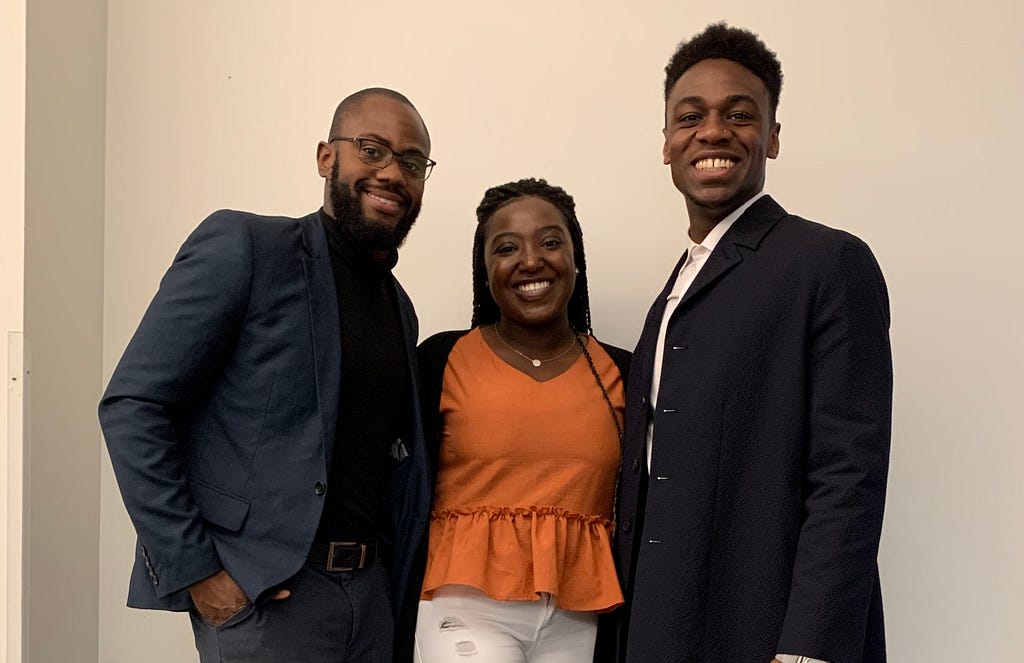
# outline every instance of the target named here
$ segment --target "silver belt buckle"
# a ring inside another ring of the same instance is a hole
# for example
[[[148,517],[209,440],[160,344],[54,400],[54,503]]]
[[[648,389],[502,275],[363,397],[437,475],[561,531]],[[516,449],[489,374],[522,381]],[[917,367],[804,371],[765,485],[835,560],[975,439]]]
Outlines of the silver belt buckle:
[[[333,572],[346,571],[350,571],[363,568],[365,564],[367,549],[366,545],[356,542],[346,542],[330,542],[329,546],[327,564],[327,571]],[[334,563],[334,556],[336,548],[343,546],[356,546],[357,544],[360,549],[360,556],[358,566],[336,566]]]

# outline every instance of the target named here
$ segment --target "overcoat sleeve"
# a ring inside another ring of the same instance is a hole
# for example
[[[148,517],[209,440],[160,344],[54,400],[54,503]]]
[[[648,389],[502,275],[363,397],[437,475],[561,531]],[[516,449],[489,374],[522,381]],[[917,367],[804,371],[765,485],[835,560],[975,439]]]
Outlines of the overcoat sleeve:
[[[221,563],[183,476],[183,450],[175,432],[175,413],[189,409],[192,400],[200,398],[232,353],[246,313],[251,282],[253,251],[248,226],[229,214],[218,211],[205,220],[182,245],[113,374],[99,407],[99,418],[123,500],[135,528],[158,596],[163,598],[221,570]]]
[[[809,426],[804,485],[804,518],[798,542],[787,609],[777,651],[818,657],[833,663],[860,661],[872,595],[877,589],[877,554],[886,489],[891,427],[892,369],[888,332],[889,306],[885,283],[874,257],[863,242],[845,233],[825,263],[829,266],[819,281],[811,316],[808,387]]]

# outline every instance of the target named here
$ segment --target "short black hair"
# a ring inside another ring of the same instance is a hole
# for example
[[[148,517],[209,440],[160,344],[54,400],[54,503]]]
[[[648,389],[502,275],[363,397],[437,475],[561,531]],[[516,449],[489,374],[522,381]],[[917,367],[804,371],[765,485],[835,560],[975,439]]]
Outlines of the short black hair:
[[[406,96],[392,89],[381,87],[372,87],[357,91],[344,98],[336,108],[328,134],[328,140],[338,137],[341,133],[341,125],[345,118],[359,107],[363,101],[370,97],[379,96],[386,97],[407,105],[419,116],[419,112]],[[429,147],[429,134],[421,116],[420,120],[427,137]]]
[[[487,190],[476,211],[477,221],[472,254],[473,306],[471,327],[496,323],[500,316],[500,311],[490,292],[484,258],[484,242],[487,224],[497,211],[508,204],[522,197],[537,197],[553,205],[561,214],[565,221],[574,252],[574,261],[579,273],[576,277],[574,290],[568,303],[569,322],[574,331],[588,334],[592,333],[586,264],[581,227],[576,215],[574,199],[563,188],[549,184],[545,179],[527,178],[493,187]]]
[[[691,67],[703,60],[717,58],[731,60],[747,68],[763,82],[769,94],[773,119],[779,103],[783,77],[780,63],[775,53],[767,48],[757,35],[747,29],[730,27],[724,22],[707,25],[704,31],[687,40],[680,43],[665,69],[666,74],[664,93],[666,103],[673,88],[681,76]]]

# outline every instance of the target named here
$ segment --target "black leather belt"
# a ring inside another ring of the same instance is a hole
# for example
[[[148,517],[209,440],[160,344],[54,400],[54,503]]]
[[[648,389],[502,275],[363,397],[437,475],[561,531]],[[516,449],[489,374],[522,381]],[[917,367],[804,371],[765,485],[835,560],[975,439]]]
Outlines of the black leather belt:
[[[366,542],[347,541],[323,543],[313,543],[307,559],[310,563],[320,566],[331,572],[358,570],[369,567],[377,557],[377,546],[374,540]]]

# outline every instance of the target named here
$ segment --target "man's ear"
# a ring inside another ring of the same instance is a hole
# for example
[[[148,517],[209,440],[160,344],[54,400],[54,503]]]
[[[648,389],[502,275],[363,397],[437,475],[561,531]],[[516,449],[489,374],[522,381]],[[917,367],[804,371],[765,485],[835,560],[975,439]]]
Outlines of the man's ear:
[[[772,125],[770,132],[769,143],[767,153],[767,157],[773,159],[778,157],[780,150],[780,140],[781,124],[777,122]]]
[[[667,128],[663,128],[662,131],[664,139],[663,144],[663,165],[669,165],[670,161],[668,152],[669,152],[668,132]]]
[[[326,178],[330,176],[334,164],[335,154],[329,143],[322,141],[317,145],[316,157],[318,172],[321,177]]]

